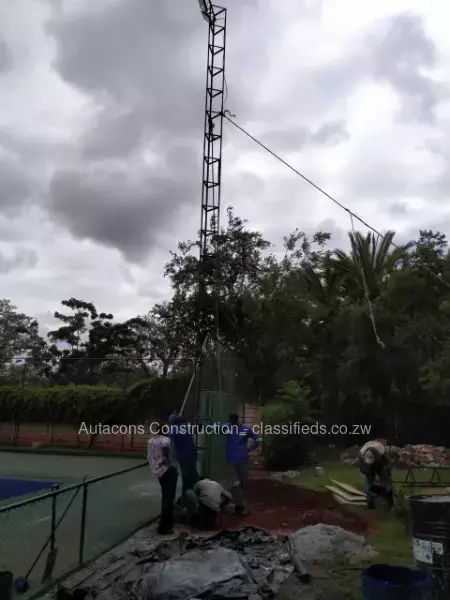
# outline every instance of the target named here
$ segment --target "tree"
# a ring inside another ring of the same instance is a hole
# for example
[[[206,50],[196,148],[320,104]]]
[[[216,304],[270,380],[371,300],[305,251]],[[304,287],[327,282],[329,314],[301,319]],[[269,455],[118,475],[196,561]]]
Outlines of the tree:
[[[18,312],[17,307],[12,304],[10,300],[4,299],[0,299],[0,375],[4,375],[14,370],[14,361],[18,358],[25,358],[30,359],[38,359],[45,351],[46,347],[46,343],[39,334],[39,326],[37,321],[26,314]]]
[[[370,232],[365,237],[359,232],[350,232],[349,237],[351,248],[350,254],[338,249],[334,251],[330,259],[334,270],[340,277],[344,294],[354,300],[360,300],[365,298],[366,288],[370,299],[374,299],[378,297],[391,273],[401,264],[412,245],[412,242],[401,247],[395,247],[392,242],[396,232],[388,231],[382,239]]]
[[[166,275],[170,278],[175,294],[186,318],[185,334],[194,337],[199,330],[215,336],[218,331],[221,340],[227,349],[243,360],[252,374],[256,393],[260,400],[269,397],[274,389],[281,370],[286,374],[286,366],[295,364],[298,353],[305,350],[305,330],[308,314],[301,271],[302,264],[317,265],[326,253],[323,249],[330,235],[319,232],[310,240],[304,233],[297,230],[284,238],[285,255],[280,259],[269,252],[271,245],[261,233],[247,228],[247,222],[241,219],[229,207],[227,227],[220,230],[218,236],[210,241],[209,253],[215,257],[213,261],[202,263],[192,251],[198,247],[197,243],[191,242],[181,243],[166,268]]]

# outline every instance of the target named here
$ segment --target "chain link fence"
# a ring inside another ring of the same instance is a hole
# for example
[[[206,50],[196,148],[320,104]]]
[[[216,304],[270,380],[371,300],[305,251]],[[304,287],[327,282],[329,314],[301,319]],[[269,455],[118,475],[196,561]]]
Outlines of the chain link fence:
[[[150,474],[146,462],[124,470],[65,487],[0,508],[0,570],[12,572],[15,578],[27,578],[29,587],[28,596],[35,596],[82,565],[99,557],[157,517],[160,504],[160,492],[158,483]]]

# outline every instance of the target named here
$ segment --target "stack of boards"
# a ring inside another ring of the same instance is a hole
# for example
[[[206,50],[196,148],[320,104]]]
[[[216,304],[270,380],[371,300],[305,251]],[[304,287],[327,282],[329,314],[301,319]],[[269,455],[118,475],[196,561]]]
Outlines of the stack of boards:
[[[366,495],[362,492],[356,488],[350,485],[334,480],[329,480],[334,484],[332,485],[326,486],[326,489],[330,491],[335,499],[341,504],[359,506],[364,506],[366,502]]]

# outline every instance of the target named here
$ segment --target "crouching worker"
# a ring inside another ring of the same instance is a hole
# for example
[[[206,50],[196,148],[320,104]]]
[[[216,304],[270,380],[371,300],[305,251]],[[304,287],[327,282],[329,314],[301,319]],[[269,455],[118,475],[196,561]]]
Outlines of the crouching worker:
[[[206,479],[202,479],[197,482],[192,490],[188,490],[185,496],[186,502],[186,507],[191,525],[200,529],[212,529],[220,524],[220,517],[221,509],[233,500],[232,495],[225,490],[220,484],[212,480]]]
[[[359,453],[358,460],[361,473],[365,476],[367,503],[367,509],[373,509],[375,505],[375,499],[380,496],[387,501],[389,510],[393,508],[394,498],[392,476],[389,460],[387,456],[387,449],[380,441],[370,441],[363,445]]]
[[[198,481],[194,487],[194,491],[197,497],[199,505],[199,517],[200,525],[208,529],[212,528],[220,522],[220,515],[221,509],[233,501],[232,495],[221,486],[218,482],[206,478]]]

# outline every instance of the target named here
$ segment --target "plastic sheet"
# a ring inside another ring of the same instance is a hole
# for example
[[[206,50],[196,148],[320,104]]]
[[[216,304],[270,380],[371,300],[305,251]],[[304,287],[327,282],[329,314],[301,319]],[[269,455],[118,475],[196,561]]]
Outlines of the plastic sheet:
[[[111,564],[88,579],[82,588],[73,591],[73,596],[77,598],[88,596],[97,600],[194,600],[217,600],[249,598],[260,600],[273,597],[293,570],[292,564],[286,562],[287,544],[257,528],[248,528],[242,531],[224,532],[208,537],[181,538],[154,543],[143,544],[132,552],[115,558]]]

